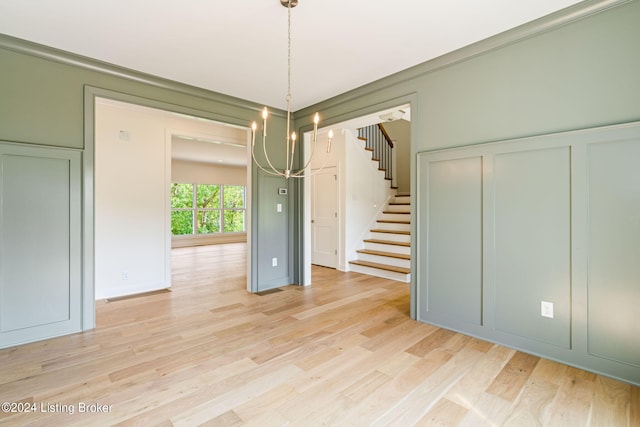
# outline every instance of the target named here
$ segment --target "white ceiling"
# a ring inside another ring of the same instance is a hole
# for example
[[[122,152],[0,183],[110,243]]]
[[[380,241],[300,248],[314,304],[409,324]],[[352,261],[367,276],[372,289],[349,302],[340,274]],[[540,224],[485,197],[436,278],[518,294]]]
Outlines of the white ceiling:
[[[279,108],[286,108],[287,11],[278,0],[44,0],[38,1],[0,0],[0,33],[32,41],[128,68]],[[571,0],[302,0],[292,11],[292,68],[293,111],[297,110],[530,21],[579,2]]]

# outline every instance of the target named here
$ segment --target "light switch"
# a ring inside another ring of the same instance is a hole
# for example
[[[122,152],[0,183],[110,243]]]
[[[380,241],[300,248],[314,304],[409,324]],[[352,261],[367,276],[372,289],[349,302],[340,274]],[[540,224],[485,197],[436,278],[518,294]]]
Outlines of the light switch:
[[[278,212],[282,212],[282,204],[280,203],[279,202],[276,206],[277,213]]]

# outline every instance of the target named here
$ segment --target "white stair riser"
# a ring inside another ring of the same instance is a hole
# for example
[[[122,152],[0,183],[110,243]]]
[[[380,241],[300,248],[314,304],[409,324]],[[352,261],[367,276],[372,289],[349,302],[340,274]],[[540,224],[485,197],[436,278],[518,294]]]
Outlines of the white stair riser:
[[[391,257],[376,255],[364,253],[358,253],[358,259],[362,261],[367,261],[382,264],[406,268],[410,268],[410,260],[408,260]]]
[[[394,198],[394,202],[397,203],[411,203],[410,196],[395,196]]]
[[[410,247],[386,244],[374,243],[368,242],[364,242],[364,248],[366,249],[380,251],[395,253],[397,254],[410,255],[411,250]]]
[[[398,231],[409,231],[412,229],[411,228],[410,224],[406,224],[390,223],[377,222],[377,229],[389,230]]]
[[[377,269],[375,268],[351,264],[349,268],[351,271],[358,272],[364,274],[375,276],[406,283],[410,282],[410,274],[406,274]]]
[[[380,215],[379,220],[385,220],[404,221],[410,221],[410,215],[406,213],[384,213]]]
[[[397,242],[410,243],[410,235],[400,234],[387,233],[371,232],[371,238],[379,240],[387,240]]]
[[[397,212],[402,212],[409,213],[410,211],[410,206],[408,205],[388,205],[387,208],[388,211]]]

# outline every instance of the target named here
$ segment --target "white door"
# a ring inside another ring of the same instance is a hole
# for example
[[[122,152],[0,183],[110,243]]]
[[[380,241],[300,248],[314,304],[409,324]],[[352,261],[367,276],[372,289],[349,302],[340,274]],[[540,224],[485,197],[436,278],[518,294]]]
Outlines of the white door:
[[[328,167],[317,174],[311,177],[311,228],[312,264],[333,268],[337,267],[338,216],[337,207],[338,193],[337,172],[335,167]]]

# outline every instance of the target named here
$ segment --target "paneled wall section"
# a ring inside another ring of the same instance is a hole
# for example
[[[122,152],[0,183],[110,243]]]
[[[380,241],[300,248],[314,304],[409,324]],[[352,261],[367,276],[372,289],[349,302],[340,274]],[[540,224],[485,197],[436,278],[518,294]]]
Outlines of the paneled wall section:
[[[419,270],[419,319],[547,357],[640,384],[640,314],[636,308],[640,299],[640,177],[640,123],[624,125],[487,144],[472,147],[422,153],[418,155],[418,226],[427,228],[421,233],[417,250]]]

